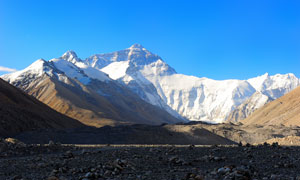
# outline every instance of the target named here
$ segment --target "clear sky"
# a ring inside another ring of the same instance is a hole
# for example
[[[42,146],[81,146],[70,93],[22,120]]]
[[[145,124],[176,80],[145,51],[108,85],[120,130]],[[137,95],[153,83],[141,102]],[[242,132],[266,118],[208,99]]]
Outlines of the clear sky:
[[[6,67],[20,70],[26,67],[39,58],[49,59],[61,56],[66,50],[74,50],[79,57],[83,59],[97,53],[110,52],[127,48],[135,43],[139,43],[152,52],[159,55],[179,73],[216,79],[245,79],[263,74],[267,71],[271,74],[292,72],[300,78],[300,1],[272,0],[196,0],[192,1],[186,0],[179,1],[155,0],[144,1],[126,0],[121,1],[113,0],[69,0],[0,0],[0,71]]]

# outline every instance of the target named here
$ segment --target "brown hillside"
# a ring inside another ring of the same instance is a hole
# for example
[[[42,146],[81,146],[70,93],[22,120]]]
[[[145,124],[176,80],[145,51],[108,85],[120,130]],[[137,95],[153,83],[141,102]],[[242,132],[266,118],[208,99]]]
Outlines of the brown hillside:
[[[11,85],[0,78],[0,136],[8,136],[16,134],[25,131],[40,129],[47,129],[52,128],[56,129],[73,128],[82,127],[85,126],[78,121],[65,116],[61,114],[50,108],[46,105],[34,98],[28,95],[21,90]]]
[[[241,121],[242,123],[247,124],[260,124],[281,125],[279,124],[288,125],[294,125],[299,126],[300,124],[300,86],[289,93],[267,104],[261,108],[255,111],[247,118]]]
[[[36,80],[26,87],[23,85],[27,82],[21,82],[20,88],[24,89],[28,94],[32,95],[52,108],[61,113],[78,120],[85,124],[97,127],[101,127],[105,125],[128,124],[151,124],[172,123],[179,122],[179,120],[175,118],[165,111],[142,100],[130,91],[115,83],[108,83],[97,81],[93,82],[90,86],[85,86],[75,79],[68,79],[68,83],[63,83],[54,78],[45,75]],[[100,89],[103,96],[96,92]]]

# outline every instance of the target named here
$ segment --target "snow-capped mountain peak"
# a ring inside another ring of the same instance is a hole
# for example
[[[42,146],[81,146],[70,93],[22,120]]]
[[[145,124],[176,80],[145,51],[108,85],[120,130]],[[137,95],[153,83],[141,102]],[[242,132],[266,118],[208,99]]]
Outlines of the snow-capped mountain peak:
[[[162,60],[160,59],[162,58],[157,55],[152,53],[143,47],[142,45],[138,44],[135,44],[130,47],[130,48],[117,52],[121,53],[125,52],[126,58],[123,58],[128,60],[133,64],[139,66],[143,66],[149,64],[150,64],[157,61],[158,60]]]
[[[52,62],[56,68],[66,73],[69,77],[78,79],[78,80],[84,84],[88,84],[89,83],[91,79],[89,78],[96,79],[102,81],[108,81],[112,80],[108,77],[108,75],[103,72],[91,67],[85,62],[80,59],[74,51],[70,50],[69,50],[60,57],[61,58],[55,58],[48,61]]]
[[[30,65],[26,68],[23,70],[41,70],[44,66],[46,62],[47,64],[46,60],[42,59],[39,59],[37,60]]]
[[[35,80],[37,78],[41,77],[45,75],[51,77],[55,75],[55,76],[62,75],[63,73],[54,67],[53,64],[48,62],[43,59],[39,59],[26,68],[25,69],[1,76],[1,78],[5,80],[14,85],[20,83],[20,81],[26,82],[22,85],[27,85],[31,82]]]
[[[127,49],[143,50],[146,50],[141,44],[135,43],[137,44],[133,44],[130,48]]]
[[[254,78],[248,79],[248,82],[257,90],[259,90],[260,89],[262,84],[269,78],[269,73],[266,72],[266,73],[260,76],[258,76]]]
[[[267,73],[266,74],[253,78],[247,80],[256,90],[273,99],[276,99],[282,96],[293,89],[300,85],[300,81],[299,80],[295,75],[291,73],[285,74],[278,74],[271,76]]]
[[[111,66],[115,67],[116,65],[117,64],[124,66],[125,64],[128,69],[129,67],[131,72],[138,70],[143,69],[148,65],[153,66],[157,65],[164,68],[161,69],[164,70],[168,69],[169,73],[169,74],[176,73],[174,69],[173,69],[165,63],[162,59],[162,58],[157,55],[152,53],[142,46],[143,45],[138,44],[134,44],[129,48],[111,53],[99,54],[94,55],[88,58],[83,62],[89,66],[100,70],[106,67],[106,71],[108,69],[117,69],[115,68],[108,68],[107,66]],[[126,71],[123,67],[121,69]]]
[[[18,71],[11,73],[12,77],[16,76],[16,77],[20,75],[21,74],[29,74],[42,75],[43,73],[52,74],[49,72],[52,72],[52,68],[48,63],[48,62],[43,59],[38,59],[26,68],[20,71]],[[12,79],[14,79],[13,77]]]
[[[125,78],[126,82],[130,79],[135,79],[137,78],[145,82],[143,78],[139,75],[138,71],[143,71],[144,75],[154,76],[159,75],[169,75],[174,74],[177,72],[167,64],[157,55],[152,53],[139,44],[134,44],[129,48],[111,53],[95,55],[85,60],[85,63],[108,74],[113,79]],[[135,78],[132,77],[135,76]]]
[[[75,64],[77,62],[81,62],[81,60],[73,50],[70,50],[66,52],[61,56],[61,60],[62,59],[66,60]]]

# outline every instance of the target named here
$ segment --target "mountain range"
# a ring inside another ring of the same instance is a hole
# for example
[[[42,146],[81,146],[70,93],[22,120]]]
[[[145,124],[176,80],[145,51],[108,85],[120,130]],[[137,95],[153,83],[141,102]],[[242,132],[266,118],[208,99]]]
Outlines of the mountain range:
[[[27,92],[54,109],[70,117],[77,119],[86,124],[96,126],[116,124],[136,123],[151,124],[185,122],[190,120],[195,121],[203,121],[211,123],[232,122],[237,122],[248,117],[255,110],[293,90],[299,85],[300,81],[294,74],[278,74],[271,76],[267,74],[246,80],[214,80],[205,77],[201,78],[177,73],[173,68],[163,61],[161,57],[152,53],[139,44],[135,44],[127,49],[110,53],[93,55],[83,60],[78,57],[74,51],[68,51],[60,57],[46,61],[42,59],[35,62],[24,70],[1,76],[5,80]]]

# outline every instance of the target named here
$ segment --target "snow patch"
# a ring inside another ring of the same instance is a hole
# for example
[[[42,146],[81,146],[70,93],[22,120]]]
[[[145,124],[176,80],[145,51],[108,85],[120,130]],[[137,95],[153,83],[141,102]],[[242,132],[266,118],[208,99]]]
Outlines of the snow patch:
[[[82,83],[86,85],[90,82],[90,78],[80,69],[72,63],[67,61],[63,59],[53,59],[49,61],[52,62],[53,62],[54,66],[61,71],[65,73],[68,77],[73,78],[78,80]]]
[[[120,61],[118,62],[114,62],[101,69],[102,72],[109,74],[109,77],[115,80],[116,80],[126,75],[126,72],[129,66],[129,61]]]

